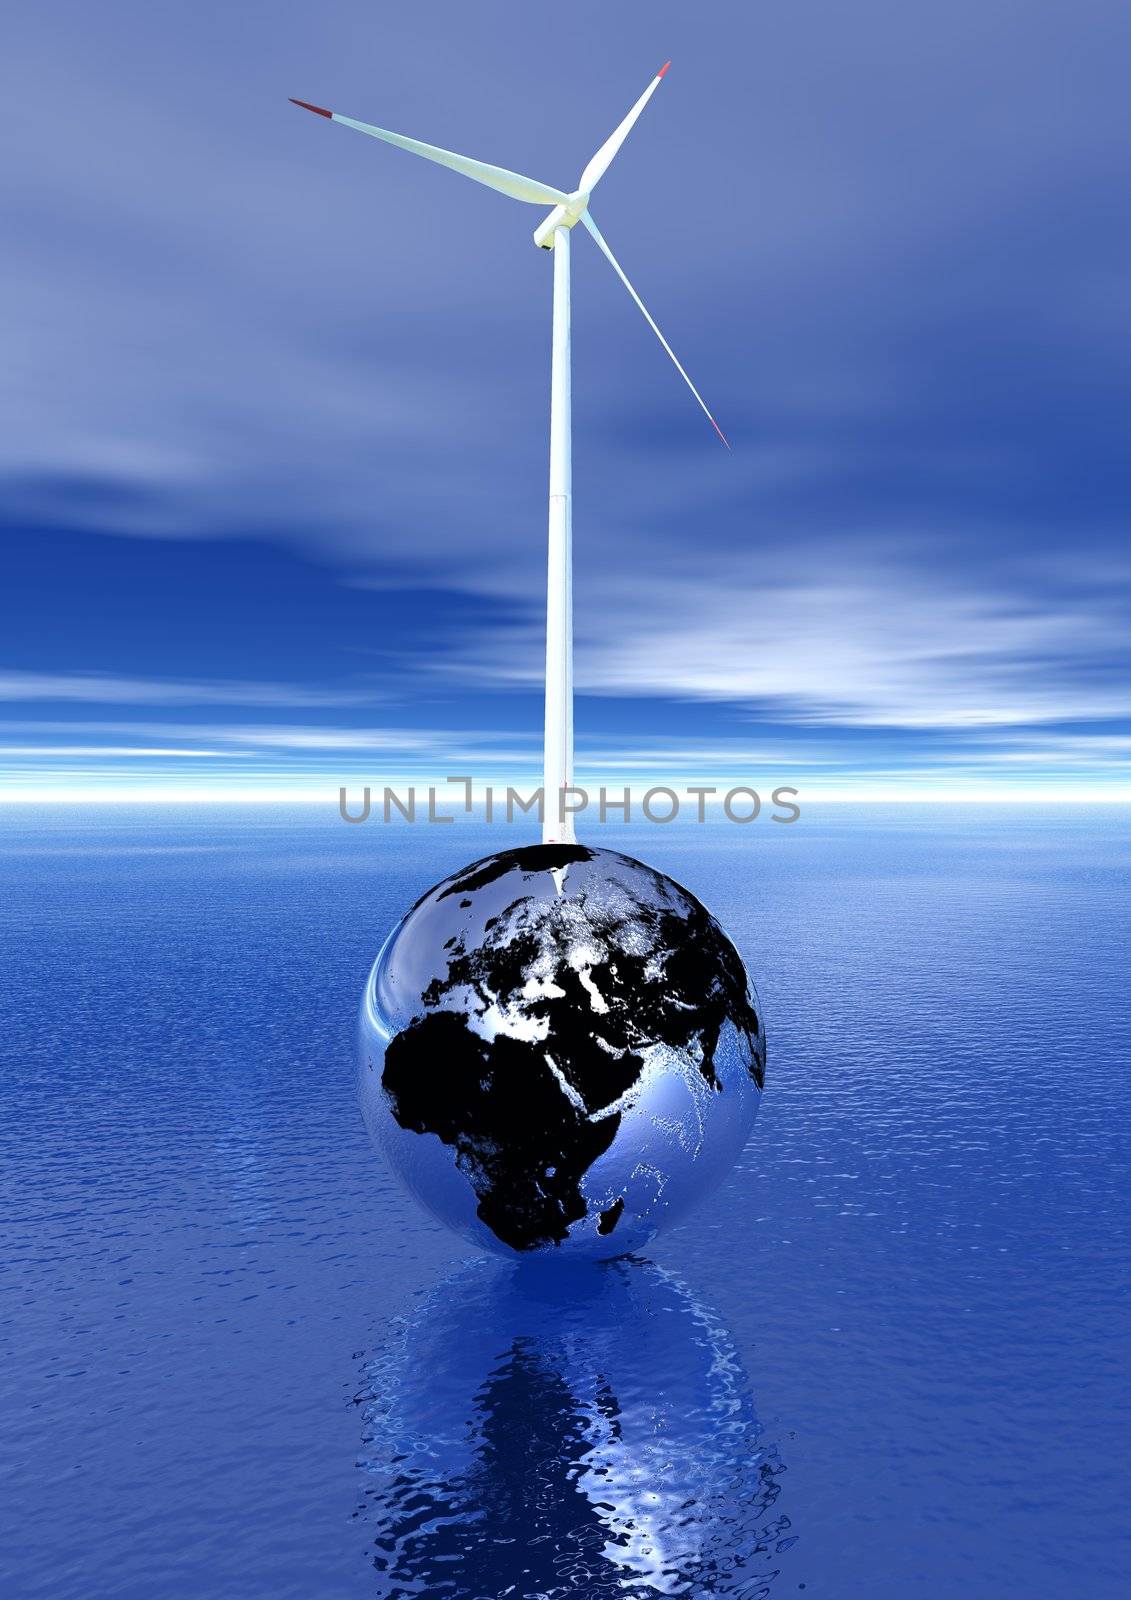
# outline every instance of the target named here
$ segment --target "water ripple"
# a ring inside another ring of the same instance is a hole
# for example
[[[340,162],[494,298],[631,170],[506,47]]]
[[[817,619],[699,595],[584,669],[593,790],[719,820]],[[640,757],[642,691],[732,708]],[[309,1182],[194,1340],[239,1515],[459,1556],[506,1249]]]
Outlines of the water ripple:
[[[475,1262],[440,1283],[413,1316],[398,1322],[363,1369],[364,1485],[361,1514],[372,1529],[372,1559],[386,1600],[415,1596],[554,1600],[568,1595],[643,1600],[656,1596],[768,1597],[793,1534],[778,1504],[783,1466],[775,1448],[763,1441],[746,1376],[722,1322],[671,1275],[646,1261],[631,1260],[569,1271]]]

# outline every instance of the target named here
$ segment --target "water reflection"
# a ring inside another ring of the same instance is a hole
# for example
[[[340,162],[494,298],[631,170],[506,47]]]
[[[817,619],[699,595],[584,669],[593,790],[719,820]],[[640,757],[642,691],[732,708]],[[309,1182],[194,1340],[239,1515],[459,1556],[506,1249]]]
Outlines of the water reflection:
[[[676,1596],[767,1597],[791,1538],[788,1518],[777,1511],[782,1465],[773,1447],[763,1443],[747,1381],[724,1326],[672,1276],[647,1262],[627,1260],[562,1272],[483,1261],[472,1262],[438,1285],[415,1315],[395,1327],[364,1373],[363,1515],[373,1530],[371,1552],[384,1600],[413,1596],[474,1600]]]

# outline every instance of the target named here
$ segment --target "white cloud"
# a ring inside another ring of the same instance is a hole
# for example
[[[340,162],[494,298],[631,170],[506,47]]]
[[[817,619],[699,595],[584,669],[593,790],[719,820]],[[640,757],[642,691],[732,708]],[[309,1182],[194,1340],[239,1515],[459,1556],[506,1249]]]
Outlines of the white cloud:
[[[714,556],[694,570],[671,560],[667,572],[605,573],[599,586],[590,583],[577,617],[577,686],[588,693],[736,702],[794,723],[951,730],[955,731],[1131,716],[1131,674],[1111,670],[1131,653],[1131,626],[1119,596],[1099,586],[1086,593],[1082,571],[1072,598],[1028,588],[1021,573],[1009,593],[971,572],[969,580],[913,570],[894,553],[882,560],[873,546],[861,558],[824,546],[757,559]],[[509,647],[479,642],[470,658],[457,658],[489,679],[534,685],[540,678],[540,630],[535,623],[512,632]]]
[[[244,681],[181,681],[117,676],[100,673],[60,673],[0,670],[0,701],[19,702],[63,701],[99,704],[127,704],[228,705],[302,707],[358,705],[370,704],[383,698],[378,689],[326,690],[298,685]]]
[[[0,762],[15,760],[24,761],[52,762],[63,759],[88,758],[101,760],[214,759],[234,759],[236,752],[188,747],[159,747],[87,744],[29,744],[21,745],[0,743]]]

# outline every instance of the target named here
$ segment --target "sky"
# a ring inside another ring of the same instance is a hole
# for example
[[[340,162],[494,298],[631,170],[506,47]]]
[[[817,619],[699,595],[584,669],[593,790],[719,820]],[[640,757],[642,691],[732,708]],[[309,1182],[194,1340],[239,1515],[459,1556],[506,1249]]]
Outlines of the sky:
[[[727,455],[591,240],[574,234],[574,501],[578,772],[582,782],[784,784],[819,798],[1131,798],[1131,643],[1128,410],[1131,369],[1131,11],[1122,0],[767,0],[763,3],[363,4],[358,0],[198,0],[191,6],[39,0],[9,22],[1,186],[5,357],[0,375],[0,792],[6,799],[336,795],[338,784],[428,782],[464,772],[482,782],[536,784],[540,765],[551,261],[530,239],[542,213],[293,108],[291,95],[569,187],[664,59],[673,65],[594,199],[602,231],[734,445]]]

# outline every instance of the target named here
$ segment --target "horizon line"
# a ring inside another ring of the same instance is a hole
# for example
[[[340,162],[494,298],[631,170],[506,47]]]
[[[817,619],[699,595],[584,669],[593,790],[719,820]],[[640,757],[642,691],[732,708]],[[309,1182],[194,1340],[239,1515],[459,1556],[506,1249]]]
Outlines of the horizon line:
[[[1131,784],[1082,790],[1066,785],[978,788],[904,786],[851,789],[780,785],[802,809],[816,805],[981,805],[1131,806]],[[202,791],[190,788],[96,787],[75,791],[57,789],[0,790],[0,808],[43,806],[80,808],[100,805],[257,806],[321,806],[339,808],[341,783],[322,790],[243,788]],[[465,810],[460,790],[437,785],[436,803],[457,822],[484,812],[483,797],[477,794],[470,813]],[[415,786],[419,805],[426,803],[427,785],[393,784],[368,786],[378,801],[385,786],[402,795]],[[626,826],[618,817],[603,824],[596,821],[596,803],[576,817],[583,828],[588,820],[598,827]],[[642,785],[633,792],[633,816],[628,826],[643,822],[639,805],[649,786]],[[773,810],[772,789],[749,784],[760,796],[766,817]],[[674,784],[653,787],[676,789],[691,821],[696,803]],[[705,801],[708,812],[721,812],[725,788]],[[349,804],[358,799],[365,784],[345,784]],[[539,786],[518,784],[511,786],[525,796]],[[595,802],[599,787],[594,786],[587,791]],[[495,787],[497,808],[504,786]],[[498,818],[493,825],[508,826]]]

